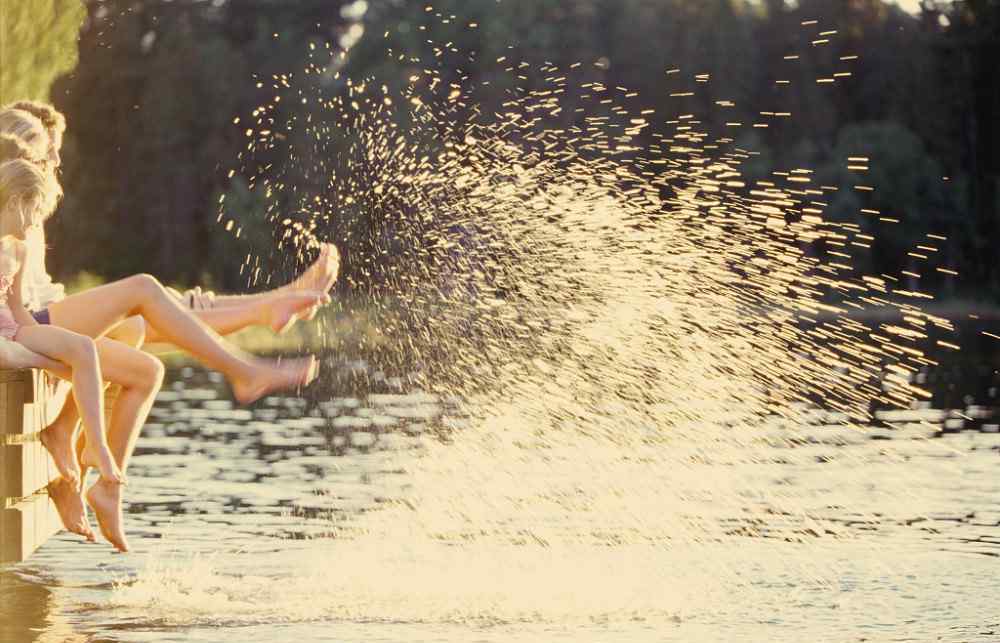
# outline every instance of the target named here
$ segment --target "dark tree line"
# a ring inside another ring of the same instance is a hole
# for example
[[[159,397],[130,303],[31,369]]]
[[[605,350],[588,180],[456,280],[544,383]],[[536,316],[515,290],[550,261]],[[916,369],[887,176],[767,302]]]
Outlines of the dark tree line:
[[[845,169],[845,157],[863,155],[872,159],[864,181],[878,186],[873,194],[842,189],[831,205],[833,216],[879,230],[868,269],[885,273],[907,267],[907,251],[929,232],[944,237],[939,263],[960,273],[960,280],[932,275],[924,285],[949,294],[1000,297],[1000,265],[996,262],[1000,165],[1000,71],[1000,4],[994,0],[926,1],[917,16],[880,0],[698,0],[542,0],[522,2],[487,0],[371,0],[362,19],[366,34],[347,55],[347,75],[403,85],[414,65],[386,57],[384,48],[430,54],[434,43],[450,42],[464,61],[460,73],[473,80],[492,80],[495,96],[483,95],[484,105],[501,103],[506,80],[497,70],[497,57],[567,66],[583,61],[592,80],[637,91],[642,102],[662,114],[697,113],[710,130],[723,131],[727,122],[757,123],[764,113],[791,112],[792,118],[772,119],[767,129],[742,128],[735,134],[740,146],[761,152],[746,169],[760,179],[777,170],[812,167],[824,181],[848,187],[859,178]],[[233,116],[250,113],[261,99],[255,81],[303,68],[311,43],[338,42],[360,13],[358,4],[340,0],[86,0],[77,68],[54,83],[51,96],[71,121],[64,155],[67,196],[52,229],[53,267],[64,276],[86,269],[108,277],[149,270],[169,281],[209,280],[227,288],[246,285],[238,264],[249,251],[266,255],[273,240],[268,225],[250,226],[239,240],[218,231],[216,202],[225,193],[230,208],[244,208],[246,222],[261,220],[258,200],[226,172],[247,143]],[[691,97],[670,96],[693,83],[695,74],[711,78]],[[900,221],[883,226],[858,213],[862,209],[880,211]],[[815,81],[845,71],[852,75],[829,85]],[[562,117],[571,121],[574,105],[567,105]]]

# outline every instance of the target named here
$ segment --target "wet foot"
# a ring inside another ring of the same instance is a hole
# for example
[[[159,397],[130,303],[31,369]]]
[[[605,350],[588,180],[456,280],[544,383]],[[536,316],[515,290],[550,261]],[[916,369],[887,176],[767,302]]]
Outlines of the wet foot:
[[[280,334],[289,329],[297,320],[307,318],[315,315],[315,311],[319,306],[329,302],[329,296],[319,292],[299,291],[279,293],[262,305],[262,323],[269,326],[273,332]]]
[[[39,435],[40,441],[50,454],[60,475],[74,486],[78,485],[81,473],[73,447],[73,438],[75,431],[75,426],[71,424],[68,428],[61,423],[54,423],[42,431]]]
[[[246,378],[232,381],[234,396],[240,404],[249,404],[270,393],[282,390],[297,389],[306,386],[314,380],[318,374],[318,363],[315,357],[310,357],[290,360],[278,360],[271,363],[261,362],[256,365],[253,372]]]
[[[330,291],[337,279],[340,265],[340,257],[337,248],[332,244],[327,243],[322,245],[319,257],[303,274],[286,286],[284,290],[297,291],[317,291],[325,294]]]
[[[124,553],[130,550],[124,533],[121,501],[122,485],[101,478],[86,491],[86,501],[95,514],[102,534],[117,550]]]
[[[49,483],[48,488],[49,495],[56,507],[65,530],[84,536],[88,541],[95,542],[95,536],[88,522],[82,496],[76,484],[70,482],[63,478],[56,478]]]

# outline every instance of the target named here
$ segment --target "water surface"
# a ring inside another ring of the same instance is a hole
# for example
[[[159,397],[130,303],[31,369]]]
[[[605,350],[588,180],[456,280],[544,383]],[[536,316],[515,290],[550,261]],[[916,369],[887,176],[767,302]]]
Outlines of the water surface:
[[[0,571],[2,641],[613,641],[994,640],[1000,637],[1000,475],[1000,435],[994,413],[997,373],[990,366],[959,363],[922,374],[936,395],[924,408],[880,413],[881,421],[862,430],[841,425],[830,410],[801,407],[793,420],[768,418],[739,442],[755,453],[748,460],[706,445],[660,442],[614,449],[585,435],[524,445],[538,431],[523,431],[505,442],[467,414],[460,401],[419,390],[404,378],[392,378],[363,362],[344,363],[310,397],[269,397],[251,409],[234,408],[218,375],[188,368],[173,373],[157,403],[131,466],[126,520],[135,554],[117,556],[106,544],[88,545],[64,534],[48,542],[29,562]]]

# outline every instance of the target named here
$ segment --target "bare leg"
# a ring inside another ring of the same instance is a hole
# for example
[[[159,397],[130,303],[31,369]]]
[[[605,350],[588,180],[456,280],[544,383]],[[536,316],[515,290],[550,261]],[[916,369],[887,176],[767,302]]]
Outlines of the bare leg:
[[[137,349],[141,348],[146,339],[149,330],[145,321],[141,316],[133,316],[127,318],[123,321],[112,328],[105,336],[110,339],[120,342],[130,347]]]
[[[138,275],[74,295],[52,305],[49,310],[54,324],[94,337],[103,335],[128,316],[139,314],[161,336],[173,344],[191,353],[208,367],[221,371],[229,378],[237,400],[246,404],[271,391],[305,385],[315,377],[315,359],[293,360],[283,367],[258,361],[236,349],[226,346],[218,335],[193,316],[150,275]]]
[[[79,421],[76,400],[71,390],[59,414],[53,422],[40,433],[41,442],[49,451],[60,474],[78,488],[82,483],[78,459],[74,453],[73,440]],[[141,347],[145,338],[145,321],[140,317],[130,317],[115,327],[108,333],[108,337],[137,350]],[[102,348],[110,345],[102,340],[97,340],[96,345],[103,370],[107,368],[118,369],[118,364],[108,362],[108,355],[102,354]],[[115,371],[109,374],[106,370],[103,374],[107,380],[113,377]]]
[[[40,440],[49,452],[62,478],[74,486],[79,485],[80,471],[73,453],[73,440],[80,417],[77,408],[76,400],[71,391],[67,397],[59,414],[52,423],[39,434]]]
[[[232,297],[227,299],[240,301],[226,306],[194,311],[192,313],[216,332],[222,335],[226,335],[254,325],[268,326],[276,333],[284,332],[301,317],[309,316],[311,309],[327,303],[330,299],[325,294],[304,292],[272,293],[242,297]],[[147,334],[147,342],[152,343],[164,343],[168,341],[153,328]]]
[[[319,257],[304,273],[289,284],[277,290],[280,291],[316,291],[328,294],[336,281],[339,272],[340,258],[337,248],[333,244],[325,243],[321,247]]]
[[[205,310],[234,307],[241,307],[264,303],[277,294],[294,292],[296,293],[313,292],[320,294],[327,294],[335,283],[339,272],[340,258],[337,248],[331,243],[320,244],[320,254],[304,273],[287,285],[267,292],[245,295],[218,295],[211,293],[209,303]],[[167,291],[188,306],[181,292],[171,289]]]
[[[73,368],[72,381],[78,409],[84,425],[95,448],[96,465],[100,468],[101,475],[111,481],[122,482],[121,474],[112,458],[106,443],[104,413],[102,375],[95,344],[91,339],[63,329],[46,326],[21,326],[14,339],[33,351],[68,364]]]
[[[123,387],[114,403],[108,430],[108,444],[114,458],[122,472],[126,472],[139,435],[162,383],[164,372],[163,365],[155,358],[123,344],[108,340],[98,340],[98,346],[108,380]],[[126,552],[129,548],[124,530],[121,501],[122,485],[108,484],[104,479],[100,479],[86,491],[87,503],[95,513],[102,533],[119,551]],[[88,443],[81,451],[81,465],[87,466],[93,463]]]

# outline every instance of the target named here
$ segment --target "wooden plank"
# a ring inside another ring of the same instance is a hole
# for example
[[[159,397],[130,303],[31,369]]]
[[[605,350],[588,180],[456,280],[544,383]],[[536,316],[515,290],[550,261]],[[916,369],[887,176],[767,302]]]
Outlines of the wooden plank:
[[[7,560],[5,550],[7,546],[8,540],[6,536],[8,527],[6,500],[0,498],[0,516],[0,561]],[[4,427],[0,424],[0,484],[4,483],[6,479],[6,448],[4,445]],[[0,383],[0,400],[4,397],[4,383]],[[0,417],[2,417],[2,409],[0,409]]]
[[[0,481],[3,480],[6,469],[5,461],[6,451],[3,447],[6,443],[6,427],[0,422]],[[0,401],[5,400],[6,394],[6,383],[0,382]],[[3,417],[5,407],[0,406],[0,417]],[[2,401],[0,404],[4,404]]]
[[[0,381],[0,443],[5,443],[5,438],[10,428],[10,432],[15,432],[14,427],[8,427],[6,423],[2,421],[6,417],[7,401],[7,393],[8,381]],[[8,371],[0,371],[0,375],[7,372]]]
[[[32,369],[21,369],[17,370],[0,370],[0,383],[11,382],[19,382],[26,383],[31,381],[35,375],[35,371]]]
[[[46,494],[36,494],[21,501],[12,507],[1,510],[3,530],[0,534],[0,563],[18,562],[24,560],[61,528],[55,507]]]
[[[5,459],[6,466],[0,473],[0,489],[11,489],[20,488],[23,471],[20,453],[16,454],[8,450],[8,446],[11,442],[23,439],[22,433],[23,425],[23,404],[19,403],[22,397],[20,387],[23,382],[8,380],[4,384],[0,398],[2,405],[0,412],[0,421],[4,428],[4,443],[3,450],[7,453]],[[7,504],[6,494],[4,494],[4,504]]]
[[[69,386],[62,382],[54,393],[47,383],[45,375],[41,371],[22,370],[18,371],[0,371],[0,497],[0,562],[17,562],[25,559],[62,527],[57,513],[45,490],[48,481],[57,475],[54,463],[37,436],[58,414],[69,390]]]
[[[18,500],[30,495],[46,487],[49,481],[56,477],[58,473],[52,458],[39,440],[33,439],[20,444],[11,444],[1,447],[5,454],[5,474],[0,480],[0,498]]]
[[[6,396],[5,411],[2,417],[2,420],[7,428],[6,431],[8,435],[13,434],[22,434],[24,431],[24,393],[25,383],[22,381],[12,381],[7,383],[6,389]]]
[[[41,430],[50,425],[60,413],[71,391],[71,385],[68,381],[59,380],[54,390],[48,387],[45,381],[46,375],[41,371],[36,371],[40,381],[36,384],[35,388],[37,399],[41,399],[45,402],[33,404],[36,415],[36,425]]]

